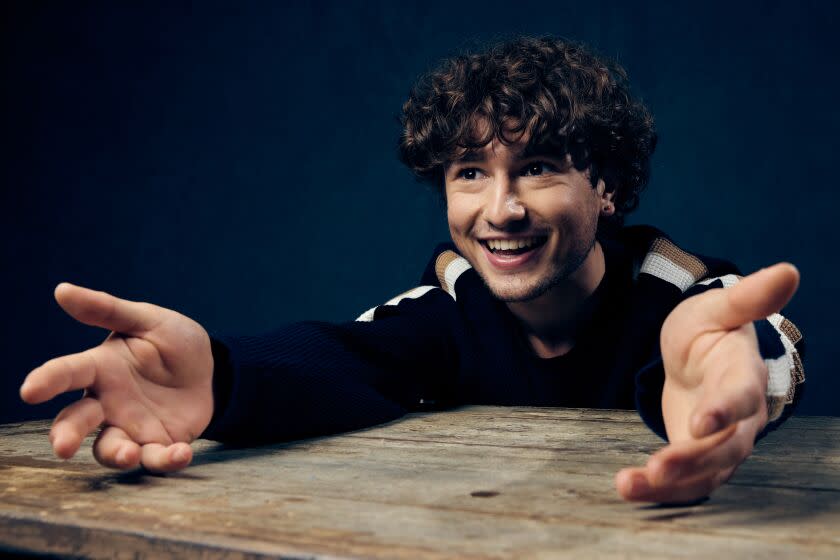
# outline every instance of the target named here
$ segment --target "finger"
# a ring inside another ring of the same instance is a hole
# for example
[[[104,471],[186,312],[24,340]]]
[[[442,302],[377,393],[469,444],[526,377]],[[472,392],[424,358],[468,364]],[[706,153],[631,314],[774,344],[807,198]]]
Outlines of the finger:
[[[192,456],[192,449],[189,444],[183,442],[179,442],[166,446],[155,443],[150,443],[142,446],[141,451],[141,462],[144,468],[150,471],[159,473],[176,471],[185,468],[191,462]]]
[[[110,395],[110,399],[103,399],[103,405],[109,425],[117,426],[126,433],[128,438],[140,445],[154,443],[166,446],[171,445],[174,441],[156,412],[139,400],[128,397],[121,398]]]
[[[82,389],[92,386],[96,378],[98,369],[97,362],[97,356],[101,354],[100,346],[83,352],[60,357],[51,360],[29,373],[20,389],[21,398],[27,403],[36,404],[47,401],[59,394],[70,391]]]
[[[675,450],[671,453],[653,457],[648,464],[648,476],[654,486],[664,487],[669,485],[680,484],[706,478],[727,469],[733,469],[739,465],[749,456],[753,449],[755,430],[751,422],[740,422],[734,431],[732,436],[714,446],[705,446],[699,450],[695,448]]]
[[[76,453],[85,437],[103,422],[104,414],[101,404],[94,398],[85,397],[67,406],[57,415],[50,431],[50,440],[54,451],[57,456],[67,460]]]
[[[791,263],[780,263],[745,277],[729,288],[721,290],[709,290],[687,301],[694,301],[698,314],[697,319],[704,323],[709,323],[709,330],[725,329],[730,330],[750,322],[764,318],[781,310],[793,296],[799,284],[799,272]]]
[[[688,478],[682,471],[687,465],[701,464],[704,457],[708,457],[732,440],[738,432],[739,425],[733,424],[727,428],[702,439],[689,440],[672,443],[661,449],[652,455],[644,468],[650,483],[656,486],[666,486]]]
[[[723,472],[716,473],[708,477],[683,483],[659,487],[653,485],[648,478],[646,470],[642,468],[630,468],[621,470],[616,476],[616,488],[625,500],[662,503],[681,503],[694,501],[708,496],[724,482],[731,473]]]
[[[766,393],[767,366],[758,354],[757,350],[753,349],[740,359],[740,363],[734,362],[728,366],[729,370],[719,377],[715,386],[706,392],[696,407],[690,421],[690,429],[693,437],[702,438],[739,421],[758,415],[766,415]]]
[[[100,464],[113,468],[126,469],[133,468],[139,465],[141,456],[141,447],[130,438],[126,432],[116,426],[107,426],[99,435],[93,445],[94,456]]]
[[[670,473],[666,472],[669,466],[676,462],[689,460],[693,457],[705,454],[729,439],[736,433],[736,427],[732,425],[730,429],[719,432],[700,440],[689,440],[672,443],[660,450],[650,457],[645,467],[632,467],[623,469],[617,473],[615,480],[616,488],[625,499],[638,499],[633,497],[650,494],[653,488],[664,489],[675,489],[685,486],[685,484],[675,484],[673,480],[669,479]]]
[[[105,292],[92,290],[70,284],[65,282],[58,285],[55,290],[55,298],[59,304],[66,312],[79,321],[88,325],[97,326],[125,334],[139,335],[152,329],[158,321],[157,315],[154,311],[156,307],[149,304],[130,301],[115,297]]]

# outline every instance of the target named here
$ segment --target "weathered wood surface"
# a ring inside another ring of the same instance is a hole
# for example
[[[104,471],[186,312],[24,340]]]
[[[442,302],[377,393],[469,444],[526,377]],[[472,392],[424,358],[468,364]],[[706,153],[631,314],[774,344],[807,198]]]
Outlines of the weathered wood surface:
[[[766,438],[730,482],[704,504],[680,508],[642,506],[621,501],[613,488],[613,474],[622,466],[642,463],[661,444],[631,412],[617,411],[523,408],[469,407],[450,412],[412,415],[392,424],[340,436],[251,449],[227,449],[207,441],[197,442],[195,464],[181,473],[155,477],[139,470],[121,474],[96,465],[91,456],[89,439],[75,459],[61,462],[50,453],[46,422],[0,425],[0,547],[89,557],[314,558],[676,558],[840,558],[840,418],[797,417]]]

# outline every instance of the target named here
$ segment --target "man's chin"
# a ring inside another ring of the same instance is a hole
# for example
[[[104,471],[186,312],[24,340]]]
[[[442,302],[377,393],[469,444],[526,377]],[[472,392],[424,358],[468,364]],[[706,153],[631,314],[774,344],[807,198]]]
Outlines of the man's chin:
[[[484,279],[484,283],[495,298],[506,303],[525,302],[533,300],[539,297],[548,291],[552,286],[548,283],[517,283],[513,285],[501,283],[491,283]]]

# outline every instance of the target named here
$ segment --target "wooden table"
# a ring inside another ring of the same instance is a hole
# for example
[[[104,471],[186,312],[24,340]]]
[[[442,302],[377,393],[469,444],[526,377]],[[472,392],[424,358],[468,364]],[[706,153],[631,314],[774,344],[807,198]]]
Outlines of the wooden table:
[[[157,477],[139,470],[119,474],[96,465],[91,456],[89,439],[75,459],[65,462],[52,457],[45,422],[0,425],[0,547],[91,557],[312,558],[619,558],[840,558],[840,418],[796,417],[765,439],[732,480],[706,503],[688,507],[645,506],[621,501],[613,488],[613,475],[621,466],[639,464],[661,444],[631,412],[563,409],[467,407],[450,412],[417,414],[387,425],[339,436],[243,450],[227,449],[213,442],[197,441],[194,465],[180,473]]]

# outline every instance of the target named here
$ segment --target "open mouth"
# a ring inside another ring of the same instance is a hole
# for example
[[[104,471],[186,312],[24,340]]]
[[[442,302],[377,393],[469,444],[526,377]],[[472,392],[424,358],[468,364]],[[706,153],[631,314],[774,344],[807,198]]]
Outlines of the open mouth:
[[[540,236],[534,237],[511,240],[482,240],[481,242],[492,254],[502,257],[512,257],[525,254],[538,248],[547,242],[547,236]]]

